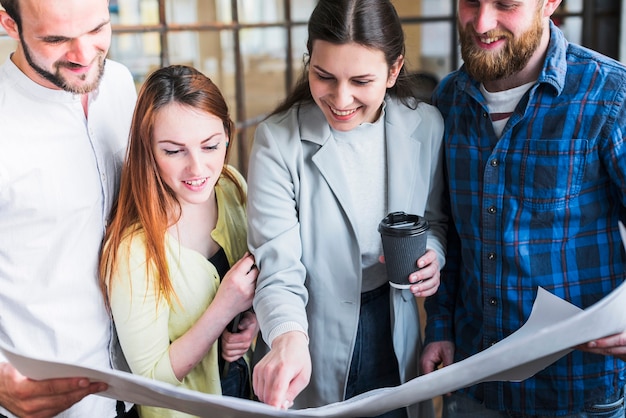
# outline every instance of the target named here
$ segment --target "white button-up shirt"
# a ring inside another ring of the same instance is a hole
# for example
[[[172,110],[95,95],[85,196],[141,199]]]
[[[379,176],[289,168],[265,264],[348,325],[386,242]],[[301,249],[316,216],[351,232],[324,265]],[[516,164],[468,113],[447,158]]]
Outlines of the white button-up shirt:
[[[98,91],[91,94],[88,120],[82,108],[80,97],[60,90],[47,89],[31,81],[8,59],[0,69],[0,339],[21,353],[37,357],[100,368],[109,368],[110,320],[98,285],[97,272],[99,253],[107,218],[117,190],[136,93],[130,72],[118,63],[108,61],[103,79]],[[91,395],[60,416],[65,417],[115,417],[115,401]]]

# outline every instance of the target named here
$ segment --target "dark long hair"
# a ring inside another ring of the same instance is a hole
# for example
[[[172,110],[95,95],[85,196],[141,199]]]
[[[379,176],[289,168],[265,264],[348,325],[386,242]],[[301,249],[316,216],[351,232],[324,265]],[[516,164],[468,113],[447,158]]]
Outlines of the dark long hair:
[[[400,55],[405,55],[405,36],[397,12],[389,0],[320,0],[309,18],[307,48],[308,54],[305,58],[305,65],[302,73],[291,94],[273,110],[272,114],[280,113],[299,103],[313,102],[308,79],[309,59],[312,53],[314,41],[320,40],[339,45],[353,42],[368,48],[382,51],[390,68]],[[409,107],[415,108],[419,100],[420,93],[409,77],[403,65],[394,86],[387,89],[389,94],[396,97]]]

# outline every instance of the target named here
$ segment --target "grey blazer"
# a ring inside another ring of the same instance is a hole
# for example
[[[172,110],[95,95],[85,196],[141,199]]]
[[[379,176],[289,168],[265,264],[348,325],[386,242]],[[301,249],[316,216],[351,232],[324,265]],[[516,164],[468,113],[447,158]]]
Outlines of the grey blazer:
[[[254,305],[264,338],[284,332],[297,324],[308,333],[312,365],[311,384],[294,400],[297,408],[320,406],[343,400],[357,330],[361,288],[361,256],[355,226],[351,221],[358,208],[351,205],[347,187],[341,172],[341,164],[331,130],[320,109],[314,104],[295,107],[283,114],[272,116],[258,126],[252,150],[248,176],[248,243],[260,271]],[[428,247],[437,252],[441,267],[445,262],[446,215],[444,211],[444,183],[442,145],[443,121],[437,109],[423,102],[414,110],[387,96],[385,112],[388,182],[388,211],[403,211],[425,216],[430,224]],[[417,305],[409,290],[392,292],[394,327],[394,345],[401,372],[402,383],[418,375],[418,358],[421,346]]]

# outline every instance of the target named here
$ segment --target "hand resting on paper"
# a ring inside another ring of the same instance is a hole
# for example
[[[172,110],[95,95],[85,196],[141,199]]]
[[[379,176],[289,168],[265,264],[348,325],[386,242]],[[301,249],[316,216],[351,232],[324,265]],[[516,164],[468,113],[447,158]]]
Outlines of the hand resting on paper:
[[[419,258],[416,263],[416,268],[420,268],[420,270],[413,273],[409,276],[409,282],[414,283],[410,288],[410,290],[415,297],[427,297],[435,294],[440,284],[440,267],[438,261],[436,252],[432,250],[427,250],[422,257]],[[385,260],[384,255],[379,257],[380,262],[384,264]]]
[[[437,341],[428,344],[422,352],[420,359],[420,363],[422,374],[426,374],[434,371],[440,367],[444,367],[453,363],[455,347],[453,342],[449,341]]]
[[[0,363],[0,405],[19,417],[38,418],[52,417],[67,409],[88,395],[107,390],[107,385],[99,382],[92,382],[83,378],[69,378],[35,381],[23,376],[12,366],[8,363]]]
[[[623,332],[588,342],[575,347],[577,349],[588,352],[593,353],[610,356],[613,356],[626,361],[626,331]]]
[[[454,343],[450,341],[437,341],[427,344],[422,353],[420,359],[420,369],[422,374],[427,374],[436,370],[440,367],[444,367],[453,364],[455,347]]]

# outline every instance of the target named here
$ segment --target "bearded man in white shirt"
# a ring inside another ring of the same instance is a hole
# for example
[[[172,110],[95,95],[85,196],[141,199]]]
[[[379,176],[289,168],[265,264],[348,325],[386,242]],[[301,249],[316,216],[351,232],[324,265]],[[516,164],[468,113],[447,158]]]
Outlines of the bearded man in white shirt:
[[[17,47],[0,68],[0,239],[0,341],[21,354],[99,368],[112,368],[112,324],[98,287],[97,268],[100,246],[110,208],[115,199],[136,93],[131,74],[124,66],[105,58],[112,40],[108,0],[0,0],[0,24],[17,43]],[[107,398],[89,395],[106,389],[106,385],[80,378],[33,381],[21,375],[0,354],[0,416],[65,417],[107,417],[126,416],[126,405]]]

